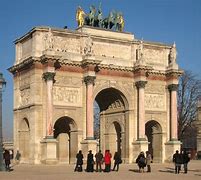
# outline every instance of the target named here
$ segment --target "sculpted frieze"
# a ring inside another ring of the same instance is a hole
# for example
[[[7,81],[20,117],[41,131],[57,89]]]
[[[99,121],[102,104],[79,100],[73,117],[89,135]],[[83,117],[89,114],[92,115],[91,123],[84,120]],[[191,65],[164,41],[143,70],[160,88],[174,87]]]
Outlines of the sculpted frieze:
[[[71,38],[55,37],[55,39],[54,50],[57,51],[64,52],[79,53],[80,49],[80,46],[78,40]]]
[[[166,97],[165,95],[155,94],[145,94],[145,110],[151,110],[162,111],[166,109]]]
[[[61,52],[65,52],[78,53],[80,52],[80,48],[79,41],[75,38],[66,38],[62,37],[54,36],[50,29],[47,33],[45,33],[43,38],[44,40],[44,49],[47,50],[57,51]]]
[[[156,84],[147,83],[145,88],[145,92],[147,93],[156,94],[164,94],[165,92],[165,86],[164,85]]]
[[[70,85],[71,87],[71,85],[76,86],[81,86],[82,82],[80,79],[80,78],[73,77],[69,77],[56,75],[55,77],[55,81],[56,79],[55,85],[68,86]]]
[[[62,105],[77,106],[81,106],[81,98],[82,100],[81,89],[79,88],[73,88],[67,87],[55,86],[53,89],[53,104],[58,105]]]
[[[144,57],[146,60],[147,64],[156,64],[167,65],[168,63],[168,53],[166,51],[162,50],[156,50],[152,49],[144,48]]]
[[[124,59],[129,60],[131,57],[131,46],[127,45],[118,44],[114,44],[101,42],[94,42],[93,49],[95,55],[100,56],[116,58]]]

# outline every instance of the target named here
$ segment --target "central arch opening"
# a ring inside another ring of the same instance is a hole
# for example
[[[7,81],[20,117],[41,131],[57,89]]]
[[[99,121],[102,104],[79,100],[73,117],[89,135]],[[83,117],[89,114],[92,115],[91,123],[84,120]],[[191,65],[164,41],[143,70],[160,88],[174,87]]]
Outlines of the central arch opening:
[[[113,156],[115,152],[119,152],[124,159],[126,156],[126,148],[125,126],[127,115],[126,117],[127,102],[125,97],[122,92],[114,88],[108,88],[99,92],[95,98],[94,105],[94,137],[98,140],[99,144],[98,148],[104,152],[105,150],[109,149]]]

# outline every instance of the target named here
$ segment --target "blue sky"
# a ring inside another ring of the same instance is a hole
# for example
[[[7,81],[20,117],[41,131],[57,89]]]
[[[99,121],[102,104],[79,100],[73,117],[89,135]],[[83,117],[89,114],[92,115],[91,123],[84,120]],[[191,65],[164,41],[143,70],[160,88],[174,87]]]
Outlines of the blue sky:
[[[69,29],[76,29],[77,25],[75,18],[75,14],[76,8],[80,5],[85,11],[87,14],[89,11],[89,6],[93,4],[98,8],[99,2],[102,2],[103,15],[107,16],[110,10],[117,10],[123,13],[125,21],[125,31],[133,33],[137,39],[142,39],[149,41],[164,42],[162,43],[173,44],[174,40],[176,42],[178,54],[177,59],[180,68],[192,71],[201,79],[201,14],[201,0],[101,0],[103,1],[95,0],[25,0],[1,0],[0,5],[0,72],[2,72],[7,82],[7,85],[3,94],[3,129],[4,139],[9,139],[12,137],[13,119],[13,88],[12,75],[6,70],[13,65],[15,56],[15,49],[13,41],[27,32],[36,26],[42,26],[40,25],[62,28],[67,25]]]

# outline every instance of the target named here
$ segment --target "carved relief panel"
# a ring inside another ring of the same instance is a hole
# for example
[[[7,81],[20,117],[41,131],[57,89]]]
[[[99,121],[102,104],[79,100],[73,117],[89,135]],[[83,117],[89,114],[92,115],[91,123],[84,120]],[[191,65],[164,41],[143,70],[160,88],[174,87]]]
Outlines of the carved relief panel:
[[[167,66],[168,64],[168,58],[169,52],[165,49],[154,49],[153,47],[151,48],[144,48],[144,58],[146,59],[146,63],[150,65],[157,64],[164,65],[162,66]]]
[[[30,88],[26,88],[28,89],[24,89],[20,91],[20,104],[21,106],[25,106],[29,104],[30,102]]]
[[[67,87],[55,86],[53,89],[53,104],[56,105],[73,106],[82,106],[82,93],[81,88],[75,88]]]
[[[131,45],[120,44],[100,42],[95,41],[97,42],[94,42],[94,54],[98,56],[102,56],[111,57],[119,58],[129,60],[131,59]]]
[[[80,49],[79,40],[75,38],[69,37],[68,38],[55,36],[53,34],[50,29],[47,33],[45,33],[43,38],[44,40],[44,49],[46,50],[50,50],[62,52],[63,52],[80,53]]]
[[[26,88],[29,88],[30,86],[30,73],[26,73],[26,74],[20,76],[19,79],[19,86],[20,90],[22,90]]]
[[[145,110],[161,111],[165,111],[166,109],[166,102],[165,87],[164,85],[156,84],[147,83],[146,87],[145,88]]]

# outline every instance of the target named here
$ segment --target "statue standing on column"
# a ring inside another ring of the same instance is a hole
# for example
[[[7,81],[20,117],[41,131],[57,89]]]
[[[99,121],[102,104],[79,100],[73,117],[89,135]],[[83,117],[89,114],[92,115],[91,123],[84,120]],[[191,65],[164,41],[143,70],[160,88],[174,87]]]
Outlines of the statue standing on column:
[[[92,55],[93,54],[92,45],[93,47],[93,42],[90,36],[89,35],[85,42],[84,53],[86,55]]]
[[[174,45],[173,43],[171,50],[170,48],[170,53],[169,64],[173,64],[176,63],[176,55],[177,57],[176,45],[174,41]]]
[[[48,32],[45,36],[44,41],[45,39],[45,50],[52,50],[53,49],[54,39],[53,35],[51,31],[51,28],[49,28]]]
[[[143,65],[145,64],[144,57],[144,53],[143,50],[144,52],[143,47],[144,49],[143,44],[143,40],[141,40],[139,45],[138,48],[138,64]]]

